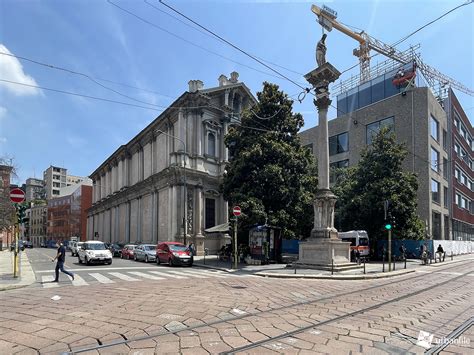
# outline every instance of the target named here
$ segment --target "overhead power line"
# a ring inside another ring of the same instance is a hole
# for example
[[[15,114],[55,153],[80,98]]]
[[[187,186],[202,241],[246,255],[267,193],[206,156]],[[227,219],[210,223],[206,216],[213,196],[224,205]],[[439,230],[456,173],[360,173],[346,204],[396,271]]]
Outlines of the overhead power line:
[[[89,75],[84,73],[78,72],[70,69],[64,68],[41,62],[28,58],[4,52],[0,52],[0,55],[3,55],[13,57],[46,67],[46,68],[61,71],[67,72],[67,73],[84,77],[91,81],[95,84],[105,89],[115,93],[130,100],[144,104],[157,107],[164,107],[159,105],[134,98],[128,95],[122,93],[114,89],[100,83],[95,79]]]
[[[144,0],[145,3],[157,11],[158,11],[172,18],[186,26],[210,38],[221,41],[217,38],[209,33],[189,24],[188,22],[182,20],[178,17],[171,14],[165,11],[154,5],[147,0]],[[304,74],[294,70],[288,68],[278,64],[272,62],[258,56],[254,55],[257,58],[263,61],[272,65],[283,69],[298,75],[304,76]]]
[[[171,6],[167,4],[161,0],[159,2],[173,11],[199,27],[222,41],[240,52],[257,62],[278,75],[283,78],[297,86],[303,90],[307,89],[301,85],[270,66],[265,63],[251,54],[237,46],[232,43],[216,33],[200,24],[183,13],[177,10]]]
[[[176,34],[134,13],[118,5],[110,0],[107,0],[107,2],[124,12],[155,28],[172,36],[193,46],[226,60],[260,73],[278,78],[283,79],[280,75],[275,75],[271,73],[260,70],[243,63],[238,62],[230,58],[213,51],[209,49],[199,45]]]

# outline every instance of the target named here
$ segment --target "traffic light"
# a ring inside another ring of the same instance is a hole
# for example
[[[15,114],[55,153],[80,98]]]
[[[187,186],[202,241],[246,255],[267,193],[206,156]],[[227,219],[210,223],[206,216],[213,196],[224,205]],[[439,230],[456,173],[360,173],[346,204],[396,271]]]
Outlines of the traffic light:
[[[389,223],[388,222],[385,226],[385,227],[386,230],[390,230],[392,227],[393,226]]]
[[[17,216],[17,218],[18,224],[22,224],[24,219],[26,215],[26,212],[27,206],[23,205],[18,205],[16,210]]]

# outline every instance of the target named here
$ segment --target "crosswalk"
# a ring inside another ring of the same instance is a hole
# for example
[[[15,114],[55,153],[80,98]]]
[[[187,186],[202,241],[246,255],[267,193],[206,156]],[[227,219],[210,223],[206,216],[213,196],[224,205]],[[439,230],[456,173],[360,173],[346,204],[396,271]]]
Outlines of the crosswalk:
[[[196,279],[206,279],[213,278],[222,279],[248,276],[250,275],[240,275],[212,270],[194,270],[179,271],[175,270],[159,271],[149,270],[133,271],[129,270],[120,272],[104,272],[100,273],[96,272],[82,273],[74,273],[74,281],[67,276],[61,274],[59,283],[52,282],[55,276],[47,275],[42,275],[40,283],[43,288],[52,288],[67,285],[78,286],[86,286],[91,283],[112,284],[119,281],[124,281],[135,282],[149,280],[157,280]]]

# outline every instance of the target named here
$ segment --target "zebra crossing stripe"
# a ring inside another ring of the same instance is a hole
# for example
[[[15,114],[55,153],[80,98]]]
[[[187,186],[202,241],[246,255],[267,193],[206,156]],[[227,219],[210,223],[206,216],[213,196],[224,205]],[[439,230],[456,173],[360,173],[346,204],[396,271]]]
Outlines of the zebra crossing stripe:
[[[122,280],[129,281],[140,281],[140,280],[129,276],[118,272],[110,272],[109,274],[118,278]]]
[[[83,278],[76,274],[74,274],[74,280],[72,282],[73,286],[84,286],[89,284],[83,279]]]
[[[187,277],[183,276],[175,275],[163,272],[153,271],[149,271],[149,273],[152,273],[161,276],[174,278],[179,279],[187,279]]]
[[[206,276],[195,274],[186,273],[178,271],[170,271],[172,270],[168,271],[170,273],[179,275],[188,277],[203,278],[209,278]]]
[[[54,276],[49,276],[50,275],[46,276],[42,276],[42,283],[44,288],[49,288],[58,287],[59,285],[58,283],[52,282],[54,280]]]
[[[133,275],[148,279],[155,280],[163,280],[166,278],[156,276],[141,272],[128,272],[129,274],[133,274]]]
[[[191,273],[189,274],[204,275],[208,277],[210,276],[220,278],[225,278],[228,276],[217,273],[219,272],[206,271],[188,270],[187,272]]]
[[[99,273],[89,273],[90,277],[91,276],[101,283],[105,283],[103,284],[110,283],[116,283],[105,276]]]

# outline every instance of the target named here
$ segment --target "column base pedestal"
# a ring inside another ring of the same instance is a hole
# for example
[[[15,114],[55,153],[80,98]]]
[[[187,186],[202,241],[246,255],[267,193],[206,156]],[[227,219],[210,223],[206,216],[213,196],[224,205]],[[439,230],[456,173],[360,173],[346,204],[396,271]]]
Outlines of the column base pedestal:
[[[295,262],[296,266],[300,268],[308,268],[312,269],[341,271],[361,268],[363,266],[350,262],[350,243],[341,241],[337,239],[325,238],[312,238],[300,243],[299,248],[299,260]]]

